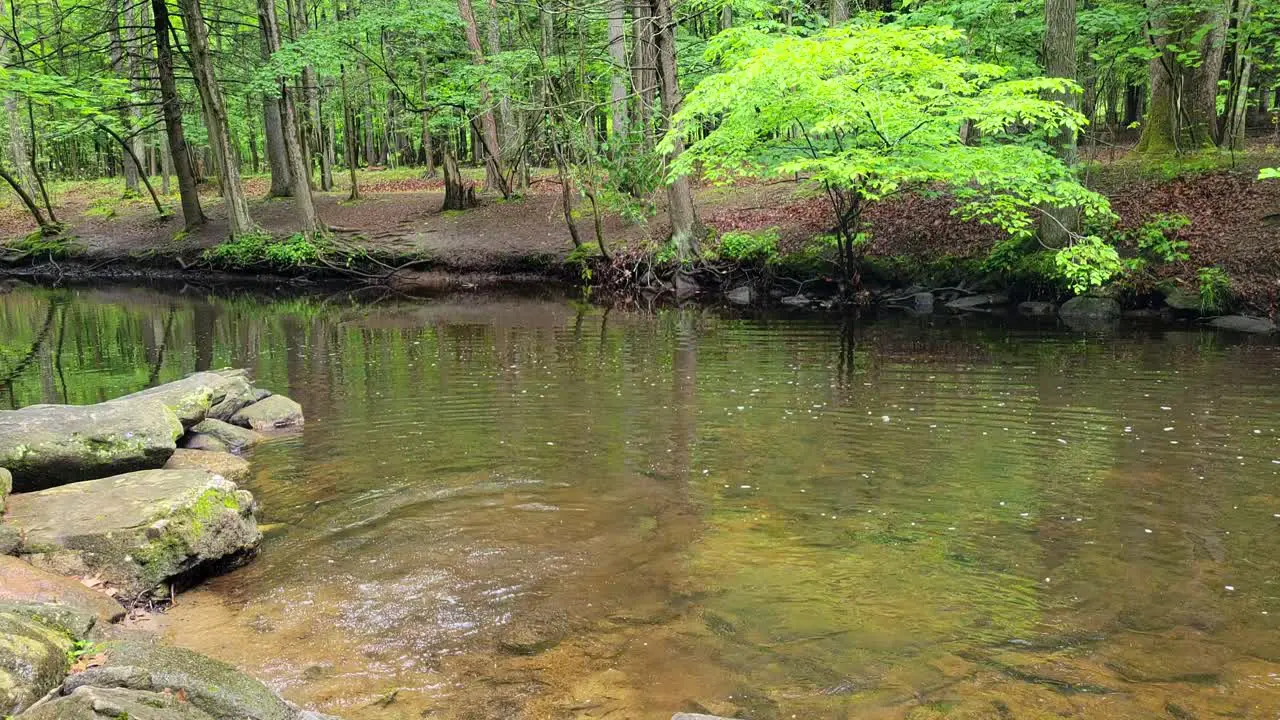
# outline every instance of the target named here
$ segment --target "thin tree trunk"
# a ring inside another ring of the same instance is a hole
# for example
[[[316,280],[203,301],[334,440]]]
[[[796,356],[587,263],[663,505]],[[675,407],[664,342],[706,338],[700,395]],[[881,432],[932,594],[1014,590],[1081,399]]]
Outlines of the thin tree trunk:
[[[609,0],[608,11],[608,24],[609,54],[612,62],[611,81],[612,136],[620,141],[625,140],[628,134],[627,122],[628,118],[626,73],[628,65],[625,38],[624,13],[624,0]],[[621,147],[622,142],[614,142],[615,152]]]
[[[49,234],[57,231],[47,220],[32,197],[22,185],[20,180],[0,166],[0,177],[5,180],[19,197],[22,202],[34,219],[43,234]]]
[[[4,98],[5,115],[9,134],[9,149],[14,168],[14,175],[30,195],[35,193],[35,182],[26,163],[30,152],[18,107],[17,96],[13,93],[7,93]],[[0,67],[8,67],[9,42],[8,33],[0,33]],[[0,17],[7,16],[4,0],[0,0]]]
[[[110,65],[113,72],[128,79],[129,73],[128,65],[125,61],[126,48],[121,35],[121,19],[125,21],[126,26],[131,24],[131,11],[127,14],[121,7],[123,0],[112,0],[108,10],[108,52]],[[139,168],[132,162],[128,153],[121,151],[121,168],[125,183],[125,195],[131,197],[139,194]],[[127,134],[131,126],[130,111],[125,107],[118,110],[120,122]]]
[[[215,71],[208,43],[207,28],[199,0],[178,0],[188,41],[190,61],[201,99],[211,149],[215,157],[231,235],[236,236],[247,233],[255,229],[244,193],[232,143],[224,98]]]
[[[311,194],[308,168],[297,126],[297,112],[291,87],[285,77],[279,77],[277,83],[279,89],[282,132],[291,180],[296,217],[302,233],[309,236],[317,232],[320,228]],[[281,37],[274,0],[257,0],[259,19],[268,52],[273,54],[281,48]]]
[[[344,158],[348,167],[350,186],[348,201],[358,201],[360,197],[356,168],[358,161],[358,155],[355,120],[355,115],[352,109],[347,87],[345,69],[340,74],[340,85],[342,94],[343,106],[344,141]]]
[[[157,48],[157,75],[160,88],[162,112],[164,118],[168,151],[177,178],[185,228],[189,230],[204,224],[206,219],[199,200],[196,177],[191,165],[184,134],[182,110],[174,76],[173,57],[169,39],[171,25],[168,11],[167,0],[151,0]],[[166,169],[165,180],[167,188],[168,174]]]
[[[505,197],[511,196],[503,172],[500,143],[498,136],[497,124],[492,108],[492,96],[487,86],[483,84],[480,87],[480,102],[485,109],[480,116],[481,132],[483,133],[484,157],[486,165],[486,186],[499,192]],[[459,11],[464,22],[466,38],[476,64],[481,65],[487,63],[479,37],[478,26],[470,0],[458,0]]]
[[[632,76],[632,92],[636,95],[635,112],[635,124],[642,128],[645,147],[652,148],[656,139],[653,121],[653,110],[657,85],[656,54],[654,42],[655,28],[652,6],[649,0],[635,0],[633,7],[633,34],[634,38]]]

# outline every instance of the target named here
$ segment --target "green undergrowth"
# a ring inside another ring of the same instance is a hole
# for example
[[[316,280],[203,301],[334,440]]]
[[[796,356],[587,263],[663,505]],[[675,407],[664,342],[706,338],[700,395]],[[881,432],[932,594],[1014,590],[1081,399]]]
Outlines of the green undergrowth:
[[[19,239],[0,245],[0,259],[12,261],[30,257],[56,260],[65,259],[81,252],[84,248],[75,236],[67,235],[45,235],[37,230]]]

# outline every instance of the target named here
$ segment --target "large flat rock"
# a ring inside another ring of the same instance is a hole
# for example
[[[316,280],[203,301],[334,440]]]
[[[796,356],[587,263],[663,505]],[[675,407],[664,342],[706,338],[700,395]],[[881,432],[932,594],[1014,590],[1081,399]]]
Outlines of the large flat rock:
[[[140,399],[129,403],[111,402],[88,406],[35,405],[14,411],[0,411],[0,465],[12,471],[14,490],[27,492],[66,483],[92,479],[143,469],[161,467],[172,453],[184,429],[176,414],[156,399]]]
[[[54,606],[66,606],[89,615],[101,622],[115,622],[123,617],[124,609],[119,603],[103,593],[91,589],[75,579],[53,574],[14,557],[0,557],[0,605],[13,604],[46,604]]]
[[[320,720],[326,716],[301,710],[285,701],[265,685],[229,665],[188,650],[139,640],[111,641],[104,646],[105,664],[68,677],[63,686],[63,692],[74,696],[82,687],[127,688],[147,692],[162,692],[167,689],[175,694],[181,693],[191,705],[216,720]]]
[[[202,469],[221,476],[238,484],[247,479],[250,473],[249,463],[239,456],[226,452],[178,448],[165,464],[164,469]]]
[[[252,429],[260,433],[283,429],[298,428],[304,424],[303,408],[295,401],[282,395],[273,395],[245,407],[231,417],[231,423]]]
[[[228,397],[237,398],[245,396],[240,408],[252,401],[252,390],[243,371],[197,372],[185,378],[147,389],[109,401],[111,403],[129,403],[141,400],[154,400],[160,402],[175,413],[184,426],[189,427],[205,419],[213,407],[222,405]]]
[[[210,418],[192,427],[190,432],[183,440],[184,446],[190,449],[207,450],[220,449],[240,452],[267,439],[261,433],[223,421]]]
[[[84,686],[67,695],[49,701],[18,716],[15,720],[134,720],[215,720],[211,716],[171,692],[134,690],[125,688],[101,688]]]
[[[55,573],[97,577],[128,597],[185,585],[202,575],[243,562],[255,551],[261,538],[256,522],[253,497],[229,480],[204,470],[147,470],[12,496],[6,522],[22,532],[21,554],[33,564]]]

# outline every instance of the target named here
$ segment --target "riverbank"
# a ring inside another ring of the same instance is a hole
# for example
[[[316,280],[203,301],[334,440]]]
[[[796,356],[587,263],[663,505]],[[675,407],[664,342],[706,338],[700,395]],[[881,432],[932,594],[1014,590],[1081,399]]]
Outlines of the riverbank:
[[[217,660],[163,643],[159,635],[139,628],[137,622],[207,577],[246,565],[255,557],[263,537],[257,523],[258,501],[238,484],[248,479],[249,465],[238,453],[267,440],[269,434],[301,429],[302,408],[288,398],[251,385],[244,371],[205,372],[93,405],[37,405],[0,413],[0,664],[0,715],[17,720],[115,719],[148,720],[333,720],[291,705],[264,684]]]
[[[606,211],[600,224],[610,259],[600,257],[592,218],[577,211],[584,248],[573,252],[563,220],[559,185],[552,176],[538,176],[521,198],[484,197],[479,207],[462,212],[441,212],[441,183],[399,170],[363,172],[364,200],[347,202],[343,190],[315,194],[319,216],[335,230],[332,239],[319,244],[299,243],[269,254],[261,241],[228,246],[219,200],[205,196],[210,223],[195,233],[182,232],[179,218],[160,219],[141,201],[112,201],[105,181],[66,187],[57,193],[68,230],[60,239],[22,239],[31,229],[11,207],[0,213],[0,235],[12,237],[0,259],[2,273],[43,279],[164,278],[220,283],[241,280],[373,284],[411,293],[487,286],[557,282],[585,285],[613,298],[638,293],[648,301],[672,293],[673,266],[662,262],[666,222],[660,206],[647,222],[631,222]],[[1125,309],[1190,311],[1192,300],[1206,316],[1241,311],[1257,315],[1275,314],[1280,270],[1280,181],[1257,181],[1257,167],[1278,162],[1272,148],[1237,157],[1214,156],[1152,166],[1121,158],[1089,165],[1089,185],[1109,196],[1120,219],[1114,240],[1125,258],[1144,260],[1142,270],[1130,272],[1112,291]],[[806,183],[778,182],[700,188],[697,192],[701,215],[712,233],[694,294],[705,302],[742,301],[757,305],[800,295],[820,303],[834,291],[832,252],[823,241],[835,223],[825,198]],[[947,199],[910,194],[872,207],[862,273],[868,303],[946,287],[961,287],[965,294],[996,291],[1015,299],[1060,303],[1071,296],[1041,265],[1007,266],[993,252],[1002,238],[994,229],[956,218]],[[269,235],[287,236],[292,218],[289,198],[254,201],[253,215]],[[760,247],[759,252],[726,251],[726,236]],[[266,193],[263,177],[249,180],[250,195]],[[1152,228],[1160,251],[1151,257]]]

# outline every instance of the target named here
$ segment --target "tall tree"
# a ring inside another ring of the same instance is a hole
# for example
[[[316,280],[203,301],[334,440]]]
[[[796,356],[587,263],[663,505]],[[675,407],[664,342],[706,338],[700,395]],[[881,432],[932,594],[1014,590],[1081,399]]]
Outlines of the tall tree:
[[[482,82],[480,89],[480,102],[483,108],[480,117],[480,137],[483,147],[486,170],[486,184],[489,188],[498,190],[504,197],[509,196],[510,192],[503,173],[501,151],[496,120],[493,110],[493,99],[487,84]],[[478,27],[471,0],[458,0],[459,12],[464,22],[466,39],[476,65],[486,65],[484,50],[480,43]]]
[[[1077,0],[1045,0],[1045,29],[1043,53],[1046,76],[1062,78],[1075,82],[1077,78]],[[1040,224],[1041,238],[1052,247],[1061,247],[1067,244],[1071,235],[1079,229],[1079,211],[1075,208],[1050,206],[1043,209]],[[1059,158],[1069,167],[1075,165],[1077,157],[1077,144],[1075,128],[1064,128],[1049,139]],[[1051,93],[1050,98],[1062,103],[1072,110],[1078,110],[1080,97],[1075,91]]]
[[[612,134],[619,139],[624,139],[628,132],[627,124],[628,114],[627,99],[628,95],[626,77],[628,65],[625,38],[624,0],[609,0],[608,11],[608,31],[609,55],[612,63],[611,72],[611,86]]]
[[[318,231],[319,225],[310,188],[308,166],[303,152],[301,135],[298,130],[296,106],[293,89],[282,75],[278,80],[281,126],[286,156],[288,162],[296,217],[301,232],[310,235]],[[281,48],[281,37],[274,0],[257,0],[259,19],[269,52],[273,54]]]
[[[669,129],[670,148],[666,155],[667,164],[676,163],[684,150],[684,138],[672,125],[672,119],[680,109],[682,99],[677,70],[676,25],[670,0],[652,0],[652,15],[656,25],[657,65],[662,107]],[[673,240],[679,257],[682,261],[697,255],[705,229],[698,216],[689,177],[685,174],[670,179],[667,188],[668,212]]]
[[[237,236],[250,232],[255,228],[242,187],[237,158],[231,136],[226,106],[221,86],[215,72],[212,54],[208,42],[207,28],[200,0],[178,0],[189,48],[189,59],[201,100],[206,127],[219,178],[231,236]]]
[[[1162,154],[1191,151],[1213,146],[1217,122],[1217,86],[1223,64],[1226,6],[1216,0],[1192,0],[1190,8],[1180,0],[1147,0],[1148,16],[1146,31],[1153,55],[1149,63],[1150,102],[1137,150],[1143,154]]]

